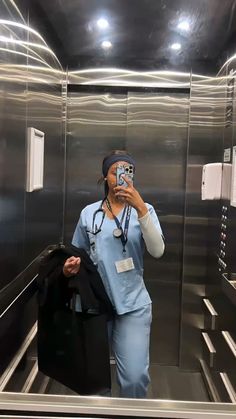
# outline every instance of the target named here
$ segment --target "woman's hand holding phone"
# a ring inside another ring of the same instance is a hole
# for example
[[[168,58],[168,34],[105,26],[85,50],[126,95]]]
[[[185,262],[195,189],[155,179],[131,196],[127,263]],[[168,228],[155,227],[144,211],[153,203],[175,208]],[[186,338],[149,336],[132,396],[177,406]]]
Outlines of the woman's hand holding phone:
[[[128,186],[127,187],[123,186],[116,186],[114,189],[115,195],[117,198],[122,197],[126,203],[130,205],[134,208],[135,208],[138,214],[138,218],[142,217],[146,214],[148,210],[143,200],[138,191],[134,188],[133,184],[128,178],[123,175],[121,175],[123,179],[124,179]]]

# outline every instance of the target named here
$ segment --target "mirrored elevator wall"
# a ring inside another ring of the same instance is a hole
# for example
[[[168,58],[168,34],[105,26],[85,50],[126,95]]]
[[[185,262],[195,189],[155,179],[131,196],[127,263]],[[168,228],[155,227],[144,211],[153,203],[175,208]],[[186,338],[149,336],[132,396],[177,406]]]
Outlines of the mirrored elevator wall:
[[[233,148],[236,144],[235,123],[236,118],[235,97],[235,60],[233,56],[223,67],[215,79],[216,104],[214,113],[218,127],[215,137],[221,145],[219,152],[218,161],[223,163],[222,193],[222,199],[217,201],[208,203],[209,231],[208,247],[209,251],[207,265],[206,296],[204,303],[204,332],[215,351],[209,363],[209,352],[203,339],[202,349],[203,365],[213,382],[220,399],[226,402],[236,402],[236,388],[235,367],[236,333],[235,319],[236,315],[235,271],[236,265],[235,260],[236,212],[230,201],[231,187],[230,176],[227,180],[227,173],[231,173],[233,160]],[[206,307],[206,301],[211,304],[210,311]]]
[[[136,183],[145,200],[153,204],[161,221],[167,244],[165,256],[158,262],[145,254],[145,279],[154,304],[151,353],[151,364],[179,365],[190,371],[199,370],[199,358],[209,362],[204,344],[201,340],[202,331],[206,332],[217,349],[209,370],[222,401],[233,401],[222,384],[222,374],[226,374],[232,385],[236,390],[235,373],[236,334],[235,321],[235,281],[236,263],[234,259],[236,214],[228,199],[216,202],[201,202],[201,174],[203,163],[224,161],[224,149],[231,149],[230,163],[232,163],[232,148],[235,144],[235,95],[234,82],[235,60],[231,60],[216,77],[192,75],[190,88],[190,77],[186,74],[185,88],[178,88],[180,73],[172,72],[174,88],[170,86],[165,74],[165,87],[142,87],[142,73],[133,74],[133,87],[69,86],[67,140],[67,185],[65,223],[65,238],[69,243],[81,209],[87,204],[101,198],[103,192],[97,181],[101,174],[101,161],[105,154],[116,148],[127,148],[135,156],[137,163]],[[1,45],[0,62],[1,78],[0,101],[0,135],[1,234],[0,239],[1,277],[0,286],[1,296],[19,282],[18,274],[48,245],[63,240],[63,184],[65,149],[64,142],[66,115],[61,89],[65,75],[56,57],[38,34],[13,23],[37,27],[37,19],[32,22],[30,2],[18,1],[20,11],[10,2],[1,2],[0,11],[1,19],[11,20],[12,25],[0,24],[1,36],[8,38]],[[28,301],[24,294],[0,322],[0,368],[9,360],[35,317],[36,300]],[[29,125],[45,132],[45,164],[44,189],[31,194],[25,193],[26,157],[26,129]],[[222,217],[226,215],[226,269],[219,271],[220,246],[222,230]],[[88,83],[86,72],[79,74],[69,73],[70,81]],[[213,322],[204,302],[207,298],[218,313]],[[94,79],[104,77],[103,71],[92,72]],[[149,77],[156,83],[157,77],[154,71]],[[11,43],[13,38],[24,44]],[[40,44],[38,49],[32,48],[33,44]],[[123,76],[130,80],[130,72]]]
[[[204,307],[203,300],[208,294],[209,285],[213,283],[217,266],[215,259],[215,253],[218,241],[220,202],[201,201],[202,166],[207,163],[221,161],[225,112],[224,81],[213,76],[198,76],[193,74],[191,80],[190,99],[189,94],[178,89],[162,89],[139,91],[130,88],[83,86],[73,85],[69,86],[68,104],[68,146],[66,225],[66,242],[70,241],[82,207],[102,197],[103,190],[95,184],[101,173],[101,160],[113,148],[127,148],[135,157],[137,162],[136,185],[145,199],[153,204],[160,219],[166,238],[167,248],[164,256],[159,262],[145,254],[145,279],[153,301],[153,318],[151,353],[151,362],[166,365],[179,365],[183,370],[199,371],[202,357],[202,332],[204,328]]]
[[[11,295],[15,296],[15,290],[19,288],[19,294],[26,284],[26,278],[18,276],[47,245],[61,241],[62,234],[64,145],[63,147],[62,100],[61,87],[63,76],[62,68],[52,52],[40,34],[27,28],[31,24],[30,15],[30,8],[27,1],[20,1],[17,6],[14,2],[0,2],[0,9],[1,22],[0,27],[1,40],[0,63],[1,78],[0,97],[0,181],[1,191],[0,250],[1,272],[0,286],[1,296],[1,308],[6,298],[10,301]],[[0,328],[1,332],[0,339],[0,369],[7,360],[21,341],[36,315],[36,306],[35,301],[28,302],[23,294],[16,304],[1,318]],[[33,127],[46,133],[45,134],[44,189],[30,193],[25,191],[26,177],[26,145],[27,127]]]
[[[67,167],[66,230],[66,241],[70,242],[80,212],[84,206],[103,197],[103,189],[96,184],[101,175],[101,165],[103,157],[113,149],[126,149],[134,155],[137,165],[135,184],[145,201],[153,204],[158,214],[166,239],[166,254],[159,262],[146,254],[145,258],[145,279],[153,301],[153,319],[151,353],[151,362],[169,365],[178,365],[181,308],[181,281],[182,273],[185,179],[185,174],[188,132],[189,104],[189,89],[152,89],[141,89],[137,92],[127,88],[98,88],[90,86],[87,92],[85,87],[69,86],[68,105]]]
[[[203,77],[192,74],[190,105],[189,137],[187,158],[186,177],[185,217],[184,234],[184,246],[183,269],[181,327],[180,366],[185,369],[199,369],[199,360],[202,356],[201,331],[204,327],[203,308],[203,299],[205,295],[205,287],[208,282],[208,272],[209,262],[212,258],[213,247],[215,243],[215,230],[217,219],[216,210],[219,205],[217,202],[201,201],[201,194],[202,170],[204,164],[216,162],[221,159],[222,141],[223,107],[217,80],[213,77]]]

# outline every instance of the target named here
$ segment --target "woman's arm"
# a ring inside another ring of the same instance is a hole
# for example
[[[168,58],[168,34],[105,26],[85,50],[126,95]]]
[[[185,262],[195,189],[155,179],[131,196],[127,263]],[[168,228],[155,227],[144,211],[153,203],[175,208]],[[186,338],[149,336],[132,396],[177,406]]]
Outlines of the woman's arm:
[[[165,247],[164,241],[162,233],[158,219],[153,207],[151,205],[150,208],[144,216],[138,219],[142,233],[145,244],[148,251],[154,258],[159,258],[163,255]]]
[[[150,254],[154,257],[158,258],[162,256],[164,252],[165,247],[162,233],[158,218],[154,209],[151,205],[147,206],[144,202],[138,191],[134,187],[132,183],[125,176],[124,179],[128,185],[126,188],[118,186],[114,188],[116,196],[124,198],[127,203],[136,209],[140,226],[147,249]]]

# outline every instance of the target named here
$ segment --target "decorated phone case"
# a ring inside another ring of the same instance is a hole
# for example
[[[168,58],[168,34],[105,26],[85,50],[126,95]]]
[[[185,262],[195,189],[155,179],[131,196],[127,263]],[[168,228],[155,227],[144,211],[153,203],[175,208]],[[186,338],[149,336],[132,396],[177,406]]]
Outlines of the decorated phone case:
[[[133,184],[134,170],[133,165],[126,164],[128,165],[118,165],[116,170],[117,182],[117,186],[122,186],[127,187],[128,185],[124,180],[121,175],[125,175]]]

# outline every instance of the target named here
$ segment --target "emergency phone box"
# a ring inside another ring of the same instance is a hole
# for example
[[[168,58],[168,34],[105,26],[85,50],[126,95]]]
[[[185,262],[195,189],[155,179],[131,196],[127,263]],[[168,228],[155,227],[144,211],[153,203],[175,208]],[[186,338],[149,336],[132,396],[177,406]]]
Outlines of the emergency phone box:
[[[203,166],[202,177],[202,186],[201,190],[202,194],[202,200],[217,200],[221,199],[222,181],[222,171],[223,167],[222,163],[210,163]]]

